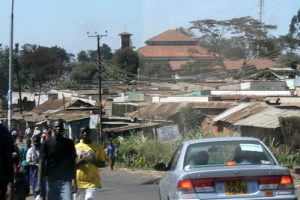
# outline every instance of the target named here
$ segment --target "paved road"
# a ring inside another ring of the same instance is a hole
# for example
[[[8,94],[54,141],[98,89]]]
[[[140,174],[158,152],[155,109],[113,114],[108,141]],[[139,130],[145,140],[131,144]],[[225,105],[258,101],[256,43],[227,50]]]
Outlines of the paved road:
[[[100,173],[102,173],[103,187],[102,192],[102,196],[98,199],[120,200],[118,199],[125,200],[137,200],[141,199],[146,200],[159,200],[158,193],[158,188],[157,181],[158,177],[154,175],[150,172],[144,172],[134,171],[120,170],[112,171],[105,169]]]
[[[100,170],[103,183],[102,194],[99,198],[101,200],[141,200],[139,199],[146,200],[159,200],[158,193],[158,187],[157,183],[161,173],[150,171],[141,171],[137,170],[135,171],[123,169],[118,169],[114,171],[110,171],[109,169],[104,168]],[[300,200],[300,187],[299,189],[300,182],[300,178],[296,179],[295,183],[298,187],[297,192],[297,196]],[[30,196],[25,199],[28,200],[33,200],[33,196]]]
[[[101,200],[158,200],[158,188],[157,181],[159,177],[158,173],[153,172],[149,171],[138,171],[140,170],[135,171],[124,169],[119,169],[112,171],[108,169],[104,168],[101,171],[101,176],[103,184],[102,192],[99,198]],[[33,196],[31,195],[26,198],[26,200],[34,200]]]

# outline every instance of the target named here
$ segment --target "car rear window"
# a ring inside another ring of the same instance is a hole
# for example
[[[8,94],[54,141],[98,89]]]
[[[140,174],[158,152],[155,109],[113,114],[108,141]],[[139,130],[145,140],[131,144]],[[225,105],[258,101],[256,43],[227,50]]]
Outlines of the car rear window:
[[[275,162],[265,147],[258,142],[252,141],[224,141],[222,142],[217,142],[201,143],[193,144],[189,145],[186,151],[184,162],[184,166],[189,166],[190,168],[208,166],[233,165],[274,165]]]

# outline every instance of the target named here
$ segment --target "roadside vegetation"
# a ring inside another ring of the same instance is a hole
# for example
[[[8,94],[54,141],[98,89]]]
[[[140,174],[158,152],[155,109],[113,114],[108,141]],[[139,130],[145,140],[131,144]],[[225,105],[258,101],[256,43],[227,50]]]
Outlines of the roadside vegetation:
[[[199,138],[212,137],[212,136],[203,134],[200,129],[195,129],[188,132],[179,140],[167,143],[160,143],[157,139],[153,138],[146,137],[147,134],[140,132],[131,135],[127,137],[118,137],[115,141],[117,148],[117,162],[119,166],[125,167],[147,169],[152,169],[155,164],[161,162],[168,163],[170,160],[173,153],[181,142],[181,141],[186,140]],[[278,145],[272,139],[268,146],[280,164],[290,169],[294,169],[295,167],[300,165],[300,153],[291,149],[288,145]]]

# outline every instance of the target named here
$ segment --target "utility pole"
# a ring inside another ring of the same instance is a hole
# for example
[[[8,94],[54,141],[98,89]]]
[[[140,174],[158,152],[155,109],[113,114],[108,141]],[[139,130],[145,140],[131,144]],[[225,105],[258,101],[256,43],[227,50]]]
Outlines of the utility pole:
[[[260,25],[259,26],[259,30],[260,32],[258,36],[258,40],[261,41],[262,39],[261,33],[262,31],[263,15],[264,7],[264,0],[259,0],[259,9],[260,7],[259,14],[259,21]],[[257,44],[257,56],[260,56],[260,48],[261,48],[260,44]]]
[[[105,31],[105,34],[99,34],[96,32],[95,31],[95,35],[89,35],[89,31],[88,33],[87,31],[88,37],[96,37],[97,39],[97,43],[98,61],[98,73],[99,89],[98,93],[99,97],[98,114],[98,130],[97,139],[97,143],[101,143],[99,142],[102,141],[103,137],[102,130],[102,98],[101,93],[102,89],[101,82],[101,62],[100,45],[100,41],[102,37],[107,36],[107,31]]]
[[[13,12],[14,8],[14,0],[12,0],[11,12],[11,16],[10,33],[10,39],[9,56],[9,73],[8,96],[7,94],[8,100],[8,111],[7,115],[8,123],[8,130],[11,131],[12,127],[11,128],[12,114],[12,72],[13,54],[13,24],[14,16]]]
[[[259,5],[260,9],[259,14],[259,22],[262,23],[263,21],[263,14],[264,0],[259,0]]]

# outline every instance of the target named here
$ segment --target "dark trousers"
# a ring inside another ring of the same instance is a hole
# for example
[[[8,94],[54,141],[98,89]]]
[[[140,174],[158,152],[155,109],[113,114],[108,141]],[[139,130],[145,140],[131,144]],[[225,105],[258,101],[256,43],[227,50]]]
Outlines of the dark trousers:
[[[5,200],[6,199],[6,195],[8,183],[7,181],[0,181],[0,200]]]
[[[114,169],[115,161],[115,157],[113,156],[109,156],[109,161],[110,169],[113,170]]]

